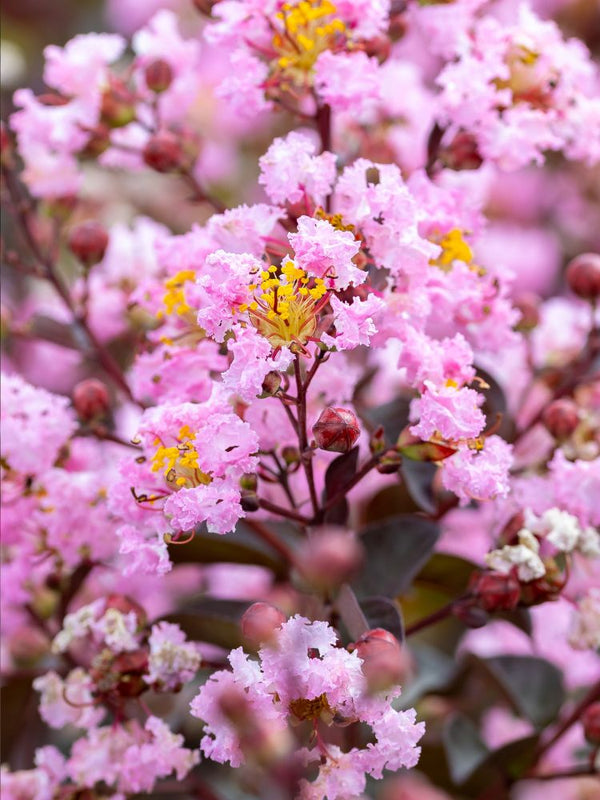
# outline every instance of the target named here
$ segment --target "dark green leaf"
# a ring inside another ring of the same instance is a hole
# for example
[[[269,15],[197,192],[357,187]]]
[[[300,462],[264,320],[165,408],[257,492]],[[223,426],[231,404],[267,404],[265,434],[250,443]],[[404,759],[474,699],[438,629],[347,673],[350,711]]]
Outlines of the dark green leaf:
[[[404,638],[404,629],[402,617],[399,605],[394,600],[383,597],[368,597],[360,600],[360,606],[368,622],[369,629],[382,628],[393,634],[398,640],[402,642]]]
[[[341,619],[345,626],[350,637],[355,641],[371,627],[352,589],[348,584],[344,584],[340,589],[335,604]]]
[[[449,719],[443,730],[443,741],[450,774],[454,782],[459,785],[465,782],[484,761],[487,757],[489,752],[481,738],[476,727],[471,720],[461,714],[457,714]]]
[[[461,557],[443,553],[435,553],[427,562],[419,572],[415,580],[419,583],[443,591],[453,598],[465,592],[472,572],[479,568],[476,564]]]
[[[436,464],[424,461],[422,462],[403,459],[401,467],[401,473],[406,487],[411,497],[420,509],[433,514],[436,510],[436,504],[432,488],[433,479],[436,473],[438,468]]]
[[[556,666],[539,657],[506,655],[480,660],[511,702],[517,712],[529,719],[537,727],[543,727],[556,718],[565,698],[562,673]]]
[[[21,733],[24,719],[33,694],[32,683],[32,677],[9,677],[4,681],[0,691],[0,696],[2,709],[1,722],[1,762],[9,762],[12,747],[16,744]]]
[[[375,428],[379,426],[383,427],[386,441],[390,445],[395,445],[401,431],[405,428],[409,421],[410,398],[399,397],[390,402],[374,408],[369,409],[363,413],[368,422]]]
[[[233,600],[224,600],[211,598],[199,600],[189,604],[180,611],[161,618],[169,622],[179,624],[190,640],[210,643],[230,650],[242,645],[240,626],[241,617],[250,604],[249,602]]]
[[[234,533],[224,536],[209,533],[205,531],[198,532],[192,541],[184,545],[170,545],[169,550],[171,559],[175,564],[186,563],[199,563],[203,564],[220,563],[233,563],[258,565],[268,568],[278,577],[283,577],[286,573],[287,567],[282,558],[254,536],[249,528],[240,521]]]
[[[361,574],[353,585],[360,598],[372,595],[391,597],[395,597],[408,589],[413,579],[430,555],[439,536],[439,527],[436,523],[411,515],[399,515],[362,529],[361,541],[366,551],[366,562]]]
[[[325,488],[323,500],[326,501],[334,496],[344,488],[356,473],[360,448],[354,447],[350,451],[339,456],[330,463],[325,473]],[[333,524],[345,525],[348,515],[348,501],[344,497],[327,511],[323,521]]]
[[[427,644],[419,643],[410,645],[410,651],[415,660],[415,677],[404,686],[400,700],[402,709],[412,707],[425,694],[432,691],[440,691],[451,683],[459,669],[455,659],[447,655],[440,650]]]

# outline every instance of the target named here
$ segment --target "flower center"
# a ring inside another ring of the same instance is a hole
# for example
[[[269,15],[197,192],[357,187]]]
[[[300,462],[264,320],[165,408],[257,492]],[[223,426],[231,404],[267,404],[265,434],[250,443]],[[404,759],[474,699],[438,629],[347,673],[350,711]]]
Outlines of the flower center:
[[[333,719],[334,713],[329,704],[327,694],[323,693],[312,700],[301,698],[291,701],[289,707],[290,712],[299,720],[303,721],[308,720],[317,720],[321,718],[328,722]]]
[[[297,267],[291,260],[287,260],[279,271],[276,266],[270,266],[260,273],[260,284],[252,283],[249,287],[255,298],[248,304],[242,304],[237,307],[242,312],[248,311],[250,322],[276,348],[297,346],[301,349],[315,335],[318,325],[318,314],[327,303],[328,295],[324,281],[320,278],[309,278],[304,270]]]
[[[197,435],[186,425],[180,429],[176,445],[167,447],[157,438],[155,442],[158,446],[156,451],[152,458],[152,472],[163,471],[167,482],[173,489],[188,488],[193,488],[211,483],[212,478],[198,468],[198,453],[193,442]]]
[[[272,42],[274,48],[279,55],[277,67],[293,76],[293,72],[309,73],[321,52],[333,49],[341,45],[345,45],[348,37],[344,21],[334,16],[337,7],[329,0],[303,0],[298,3],[285,3],[276,17],[283,23],[283,30],[276,32]]]

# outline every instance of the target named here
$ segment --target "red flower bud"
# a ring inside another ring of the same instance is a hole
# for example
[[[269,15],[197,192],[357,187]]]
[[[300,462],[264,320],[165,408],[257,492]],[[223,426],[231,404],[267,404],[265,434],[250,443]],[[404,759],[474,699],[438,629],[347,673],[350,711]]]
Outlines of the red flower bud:
[[[98,222],[93,220],[89,220],[74,227],[69,234],[68,242],[68,246],[72,253],[88,268],[101,261],[104,256],[109,240],[108,234],[104,227]]]
[[[544,576],[536,580],[521,584],[521,604],[528,607],[556,599],[564,587],[567,581],[567,574],[562,572],[556,563],[552,558],[543,559],[546,572]]]
[[[272,396],[276,394],[281,386],[282,381],[281,374],[275,371],[269,371],[265,377],[262,384],[262,397]]]
[[[110,145],[110,129],[105,123],[100,123],[89,131],[90,136],[80,153],[81,157],[96,158],[108,149]]]
[[[440,153],[440,159],[447,168],[455,170],[471,170],[478,169],[483,162],[483,160],[478,150],[478,145],[476,140],[470,133],[462,131],[457,134],[447,147],[443,148]]]
[[[76,385],[73,391],[73,405],[78,415],[83,421],[88,422],[104,417],[109,410],[111,405],[109,392],[105,384],[99,380],[92,378],[83,380]]]
[[[518,604],[520,597],[520,583],[515,573],[502,574],[491,572],[476,572],[472,575],[469,585],[470,592],[474,595],[478,606],[488,612],[513,610]]]
[[[579,424],[579,412],[578,407],[574,401],[568,398],[564,398],[553,401],[543,412],[542,420],[546,428],[556,439],[561,440],[565,439],[573,433]]]
[[[184,152],[179,138],[174,134],[168,131],[163,131],[151,137],[147,142],[142,153],[144,162],[150,167],[158,172],[163,173],[174,172],[181,168],[184,164]]]
[[[10,166],[11,164],[13,152],[13,146],[10,134],[9,134],[8,129],[4,122],[0,122],[0,162],[5,166]]]
[[[320,529],[302,544],[298,552],[298,564],[301,574],[314,588],[324,590],[337,587],[353,578],[363,563],[364,553],[361,543],[350,532],[343,528],[332,526],[326,526]]]
[[[247,513],[252,513],[258,511],[260,507],[260,503],[256,492],[251,490],[242,489],[240,499],[240,504],[243,511]]]
[[[573,259],[569,264],[566,271],[566,276],[567,282],[571,290],[579,297],[586,300],[596,300],[600,295],[600,254],[590,253],[584,253]]]
[[[263,644],[273,641],[275,635],[275,631],[286,621],[286,616],[282,611],[273,605],[263,602],[255,602],[244,613],[241,619],[241,631],[245,643],[254,649],[258,649]]]
[[[147,616],[145,610],[135,601],[124,595],[114,594],[110,594],[106,599],[106,610],[111,609],[116,609],[125,615],[132,611],[136,614],[138,622],[140,628],[146,625],[147,621]]]
[[[317,446],[323,450],[344,453],[352,449],[360,434],[360,428],[356,417],[352,411],[342,408],[327,407],[321,414],[312,429]]]
[[[210,17],[212,9],[220,0],[192,0],[193,4],[199,12]]]
[[[144,73],[146,84],[150,90],[156,93],[160,93],[168,89],[172,82],[173,78],[173,72],[170,64],[165,59],[156,59],[147,66]]]
[[[102,96],[101,113],[101,120],[106,124],[112,128],[122,127],[129,124],[136,118],[135,99],[134,95],[122,81],[112,76],[110,79],[108,88],[104,92]]]
[[[515,326],[516,330],[526,332],[534,329],[539,323],[540,318],[539,307],[540,301],[536,294],[530,293],[524,293],[515,299],[513,303],[514,307],[521,313],[521,317]]]
[[[396,638],[386,630],[380,628],[371,630],[362,635],[351,649],[355,650],[363,662],[362,669],[371,690],[376,691],[386,689],[401,682],[406,676],[410,667],[409,659]]]
[[[596,746],[600,745],[600,701],[593,703],[587,707],[582,716],[581,720],[583,725],[585,737],[592,745]]]

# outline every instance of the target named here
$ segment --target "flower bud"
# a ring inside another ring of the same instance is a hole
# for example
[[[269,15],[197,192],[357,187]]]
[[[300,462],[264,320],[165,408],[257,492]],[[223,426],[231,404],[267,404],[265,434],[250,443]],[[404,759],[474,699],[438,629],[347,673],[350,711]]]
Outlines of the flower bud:
[[[255,492],[257,488],[258,484],[257,474],[253,473],[244,473],[240,479],[240,487],[245,490]]]
[[[554,600],[560,594],[566,583],[568,575],[562,573],[554,559],[550,558],[543,559],[546,572],[541,578],[521,584],[521,604],[527,607]]]
[[[410,426],[406,426],[401,432],[397,441],[396,448],[401,455],[411,460],[433,462],[444,460],[452,455],[457,451],[457,447],[443,442],[423,441],[410,432]]]
[[[581,719],[583,726],[586,739],[594,746],[600,746],[600,701],[593,703],[587,707],[583,714]]]
[[[4,166],[11,167],[13,154],[13,144],[7,127],[4,122],[0,122],[0,163]]]
[[[502,574],[493,572],[475,572],[471,577],[469,585],[470,592],[475,596],[477,605],[488,612],[513,610],[518,604],[520,597],[520,583],[515,573]]]
[[[300,453],[297,447],[291,446],[284,446],[281,451],[281,455],[284,461],[287,466],[291,466],[300,462]]]
[[[479,168],[483,162],[482,157],[478,149],[478,143],[473,135],[465,131],[460,131],[449,144],[440,151],[440,161],[448,168],[454,170],[474,170]]]
[[[163,59],[156,59],[147,66],[144,73],[146,84],[150,90],[156,93],[160,93],[168,89],[172,82],[173,78],[173,72],[170,63]]]
[[[43,586],[36,589],[34,593],[30,604],[37,617],[44,620],[50,619],[57,609],[60,598],[60,594],[52,589]]]
[[[520,320],[516,323],[515,328],[517,331],[526,332],[533,330],[539,324],[540,316],[539,308],[540,302],[539,297],[532,293],[523,293],[513,301],[514,307],[520,312],[521,316]]]
[[[485,609],[475,604],[472,599],[465,599],[454,604],[452,611],[453,615],[464,623],[467,627],[475,629],[485,626],[489,620],[488,615]]]
[[[345,453],[352,449],[360,434],[360,429],[357,419],[353,412],[347,409],[334,407],[327,407],[321,414],[312,429],[317,446],[326,451]]]
[[[108,88],[104,92],[102,96],[101,109],[101,121],[112,128],[124,127],[136,119],[135,98],[133,94],[122,81],[111,76]]]
[[[147,616],[145,610],[135,601],[124,595],[114,594],[109,594],[106,599],[106,610],[111,609],[115,609],[125,615],[133,611],[137,618],[140,629],[145,626],[147,622]]]
[[[83,158],[96,158],[106,151],[110,145],[110,129],[105,123],[100,123],[89,131],[89,138],[80,153]]]
[[[107,232],[103,225],[93,220],[89,220],[75,226],[71,231],[68,238],[68,246],[71,251],[85,267],[89,268],[103,259],[109,241],[109,237]]]
[[[150,137],[143,150],[142,156],[145,163],[150,167],[160,173],[164,173],[175,172],[184,166],[184,152],[179,137],[168,131],[163,131]]]
[[[199,12],[210,17],[213,7],[221,0],[192,0],[193,4]]]
[[[564,398],[553,401],[543,412],[542,419],[543,423],[551,435],[560,441],[569,437],[575,430],[579,423],[579,412],[578,407],[574,401],[568,398]]]
[[[303,577],[315,588],[319,590],[326,590],[339,587],[342,583],[347,582],[355,576],[363,562],[364,554],[363,547],[351,532],[343,528],[334,526],[324,526],[317,531],[309,538],[304,541],[298,552],[298,566]]]
[[[369,445],[370,452],[375,456],[384,452],[386,448],[385,435],[383,426],[379,426],[371,435]]]
[[[257,650],[262,644],[273,642],[275,636],[275,632],[286,620],[285,614],[275,606],[264,602],[255,602],[242,615],[240,626],[244,642],[252,648]]]
[[[362,635],[352,648],[362,660],[362,670],[372,691],[378,691],[386,689],[403,681],[409,670],[409,660],[397,639],[390,633],[384,629],[378,628],[369,631]]]
[[[240,504],[243,511],[248,513],[252,513],[259,510],[260,506],[258,497],[255,491],[242,489],[241,493]]]
[[[81,420],[88,422],[104,417],[110,409],[110,396],[106,385],[98,379],[90,378],[79,382],[74,388],[73,393],[73,404],[76,411]]]
[[[383,63],[389,58],[391,50],[391,42],[388,36],[379,36],[365,41],[363,44],[364,49],[368,56],[377,58],[379,63]]]
[[[267,397],[275,395],[281,386],[282,380],[280,373],[275,371],[269,371],[265,377],[262,384],[262,393],[261,397]]]
[[[393,474],[399,471],[402,463],[402,457],[396,450],[390,449],[381,457],[376,469],[381,474]]]
[[[600,295],[600,254],[590,253],[584,253],[573,259],[569,264],[566,271],[566,280],[571,290],[580,298],[591,301],[595,301]]]

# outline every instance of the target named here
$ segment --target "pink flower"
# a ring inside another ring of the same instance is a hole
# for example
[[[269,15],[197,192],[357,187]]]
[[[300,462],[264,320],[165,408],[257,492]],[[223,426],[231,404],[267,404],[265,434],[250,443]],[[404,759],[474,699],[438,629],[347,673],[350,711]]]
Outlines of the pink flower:
[[[593,525],[600,526],[600,505],[598,501],[600,490],[600,459],[568,461],[561,449],[557,449],[549,467],[551,474],[551,484],[554,491],[556,502],[561,508],[576,516],[583,526]]]
[[[218,352],[218,344],[206,339],[199,342],[195,348],[179,347],[164,345],[158,346],[154,351],[138,355],[129,376],[132,389],[136,398],[145,401],[150,399],[158,403],[189,401],[204,402],[209,398],[212,391],[211,371],[221,372],[227,367],[227,359]]]
[[[287,235],[295,253],[297,266],[310,274],[323,279],[332,287],[345,288],[351,283],[358,285],[366,280],[366,273],[356,267],[352,260],[361,247],[352,232],[335,229],[327,220],[318,220],[303,215],[298,221],[298,232]]]
[[[305,133],[292,131],[284,138],[276,138],[259,161],[261,172],[258,182],[263,185],[270,199],[276,203],[299,203],[307,195],[316,205],[323,206],[326,198],[330,193],[336,176],[336,156],[328,151],[316,156],[317,146],[314,140]]]
[[[422,389],[427,381],[437,386],[443,386],[447,380],[452,380],[461,385],[470,382],[474,376],[475,371],[472,365],[473,353],[470,346],[460,333],[451,338],[445,338],[440,341],[431,338],[411,326],[407,326],[406,331],[402,339],[402,347],[398,367],[405,369],[408,383],[415,388]]]
[[[264,96],[263,85],[268,77],[268,66],[244,50],[236,50],[231,57],[231,70],[228,77],[220,84],[215,93],[217,97],[222,99],[229,103],[234,111],[244,118],[249,119],[272,109],[272,103],[266,100]]]
[[[375,103],[379,96],[379,64],[375,58],[370,58],[362,51],[350,53],[336,53],[326,50],[318,58],[315,65],[315,89],[322,103],[330,106],[335,111],[353,110],[359,113]]]
[[[271,357],[273,348],[268,339],[261,335],[252,327],[243,328],[236,325],[235,338],[229,339],[228,348],[233,355],[233,361],[228,370],[223,373],[223,384],[229,392],[239,395],[241,399],[250,402],[263,392],[262,386],[264,379],[268,372],[275,370],[285,371],[293,359],[293,353],[287,348],[282,348],[276,357]]]
[[[61,447],[66,443],[77,427],[75,416],[67,398],[53,394],[27,383],[17,375],[3,375],[1,382],[1,404],[2,456],[11,468],[22,473],[34,475],[42,473],[53,465],[57,458]]]
[[[72,670],[64,680],[55,672],[51,671],[35,679],[32,686],[41,694],[40,703],[40,714],[45,722],[51,727],[59,729],[69,724],[88,729],[97,726],[105,715],[105,709],[94,704],[92,692],[93,686],[90,676],[81,667]]]
[[[59,90],[67,96],[86,96],[92,91],[98,91],[105,77],[107,65],[116,61],[124,51],[126,44],[125,40],[118,34],[90,33],[76,36],[62,48],[52,45],[47,46],[44,51],[46,62],[44,72],[44,79],[47,85]]]
[[[442,465],[442,482],[444,487],[458,496],[462,505],[466,505],[472,500],[488,500],[498,497],[506,497],[510,491],[509,472],[512,462],[512,447],[499,436],[494,435],[485,439],[484,448],[480,452],[462,446],[456,454],[445,460]]]
[[[362,345],[369,345],[370,338],[378,332],[375,321],[386,309],[385,300],[371,293],[364,301],[354,296],[352,304],[343,303],[335,296],[331,297],[330,302],[334,315],[336,333],[334,337],[324,333],[321,338],[324,343],[339,350],[350,350]]]
[[[199,754],[183,747],[183,736],[172,733],[163,721],[155,717],[149,717],[143,730],[137,721],[130,721],[122,725],[117,724],[91,730],[86,737],[78,739],[73,746],[68,764],[69,776],[76,786],[93,788],[99,782],[112,787],[121,793],[151,792],[157,779],[165,777],[174,771],[180,781],[199,760]]]
[[[439,247],[423,238],[419,232],[420,208],[404,182],[397,166],[388,164],[376,164],[365,159],[357,159],[353,164],[345,169],[337,182],[335,194],[335,207],[343,216],[345,221],[355,224],[366,237],[369,248],[378,264],[389,269],[394,278],[406,275],[421,282],[427,273],[430,259],[438,255]]]
[[[278,628],[276,644],[259,649],[259,662],[251,661],[240,647],[229,655],[232,671],[218,671],[207,681],[191,704],[192,714],[204,720],[206,733],[200,747],[208,757],[220,762],[229,761],[234,767],[244,763],[246,754],[256,741],[242,737],[240,725],[249,725],[251,720],[265,724],[280,742],[286,739],[287,724],[305,720],[321,721],[326,724],[363,722],[371,727],[376,740],[363,749],[354,747],[344,755],[336,748],[316,746],[301,753],[304,762],[319,761],[319,774],[314,782],[302,781],[300,798],[343,800],[349,791],[363,791],[366,773],[381,779],[383,769],[395,770],[416,765],[420,751],[416,744],[423,733],[423,723],[415,723],[415,710],[401,712],[392,709],[391,700],[399,693],[398,689],[376,695],[368,694],[361,660],[357,654],[338,647],[336,632],[325,622],[312,622],[300,616],[294,616]],[[236,716],[223,712],[239,697]]]
[[[150,649],[148,667],[148,674],[144,676],[144,680],[150,685],[155,684],[163,691],[172,691],[192,679],[200,667],[201,657],[196,643],[187,641],[185,635],[178,625],[165,622],[159,622],[153,626],[148,642]]]
[[[465,387],[459,388],[449,385],[438,389],[428,381],[425,381],[425,391],[418,400],[413,401],[412,408],[414,414],[419,416],[419,423],[411,427],[411,432],[425,440],[430,440],[436,431],[446,440],[458,440],[478,437],[485,425],[485,417],[479,407],[483,402],[483,396],[472,389]]]

